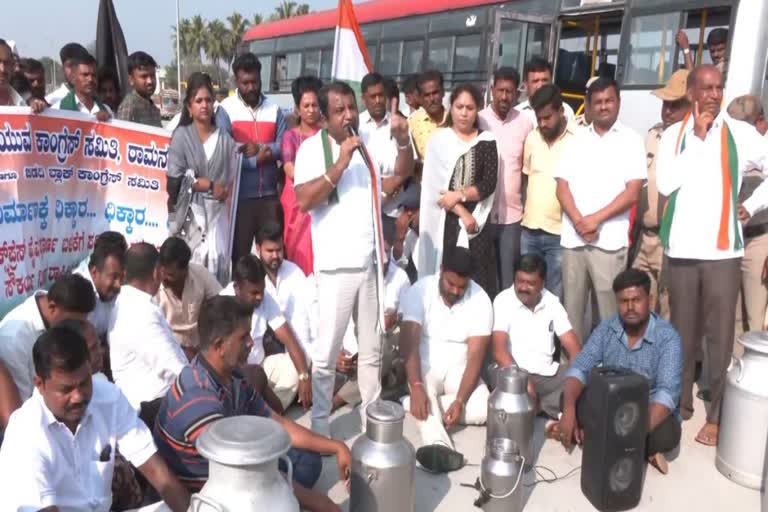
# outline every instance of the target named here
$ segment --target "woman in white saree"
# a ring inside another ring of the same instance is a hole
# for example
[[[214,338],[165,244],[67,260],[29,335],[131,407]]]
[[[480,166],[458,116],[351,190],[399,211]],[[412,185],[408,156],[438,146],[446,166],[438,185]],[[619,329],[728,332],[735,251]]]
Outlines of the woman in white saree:
[[[181,119],[171,138],[167,176],[170,235],[182,238],[192,250],[192,261],[206,267],[224,287],[230,280],[233,216],[232,202],[237,193],[236,186],[239,182],[239,168],[236,144],[227,133],[218,129],[214,121],[213,90],[210,78],[205,74],[196,72],[190,76]]]
[[[472,277],[486,292],[492,300],[498,292],[496,261],[493,237],[488,220],[494,197],[498,170],[498,153],[495,139],[491,131],[480,131],[478,127],[478,113],[482,105],[482,98],[478,90],[470,84],[461,84],[454,89],[450,98],[451,107],[448,119],[448,127],[440,129],[431,137],[426,150],[421,190],[419,244],[417,262],[419,278],[439,272],[444,248],[457,246],[469,248],[475,262],[475,271]]]

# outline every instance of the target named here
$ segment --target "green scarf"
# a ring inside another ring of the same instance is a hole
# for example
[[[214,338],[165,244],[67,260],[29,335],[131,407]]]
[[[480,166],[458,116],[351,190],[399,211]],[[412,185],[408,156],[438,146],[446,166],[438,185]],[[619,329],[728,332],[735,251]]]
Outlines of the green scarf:
[[[323,147],[326,172],[334,163],[329,136],[326,129],[321,129],[320,135]],[[334,187],[329,195],[328,200],[329,205],[335,204],[339,202],[339,198],[337,188]]]
[[[74,90],[71,90],[60,102],[60,110],[79,111],[79,109],[77,106],[77,99]],[[94,103],[98,106],[101,111],[107,111],[106,107],[98,98],[94,97]]]

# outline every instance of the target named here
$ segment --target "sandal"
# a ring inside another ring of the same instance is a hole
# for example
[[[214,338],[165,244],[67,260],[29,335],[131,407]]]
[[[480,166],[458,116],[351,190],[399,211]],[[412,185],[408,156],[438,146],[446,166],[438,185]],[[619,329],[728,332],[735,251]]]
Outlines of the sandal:
[[[463,454],[454,450],[447,446],[440,444],[434,444],[425,446],[419,448],[416,453],[416,458],[422,468],[432,473],[441,474],[459,470],[465,465],[465,460]]]
[[[700,430],[696,436],[695,441],[706,446],[717,446],[719,430],[719,426],[715,424],[706,423]]]

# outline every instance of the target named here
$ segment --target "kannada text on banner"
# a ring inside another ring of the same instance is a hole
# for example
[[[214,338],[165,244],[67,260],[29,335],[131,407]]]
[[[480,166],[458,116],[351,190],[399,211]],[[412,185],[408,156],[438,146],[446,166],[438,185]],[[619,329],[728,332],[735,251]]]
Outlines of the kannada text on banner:
[[[166,171],[170,136],[165,130],[122,122],[100,123],[80,113],[47,110],[42,114],[33,116],[27,108],[0,107],[0,317],[36,289],[44,288],[59,275],[72,269],[92,250],[95,237],[106,229],[124,233],[129,244],[143,240],[159,246],[167,236]]]

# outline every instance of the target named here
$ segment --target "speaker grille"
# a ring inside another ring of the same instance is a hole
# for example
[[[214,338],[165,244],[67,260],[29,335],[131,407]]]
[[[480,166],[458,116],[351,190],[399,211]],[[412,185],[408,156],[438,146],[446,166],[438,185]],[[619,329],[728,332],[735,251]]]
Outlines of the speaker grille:
[[[625,437],[634,432],[638,425],[640,417],[640,405],[636,402],[625,402],[618,407],[614,415],[614,430],[617,435],[621,437]]]
[[[609,472],[609,485],[612,492],[617,493],[623,492],[629,488],[633,481],[635,472],[635,465],[632,458],[628,457],[622,457],[613,464]]]

